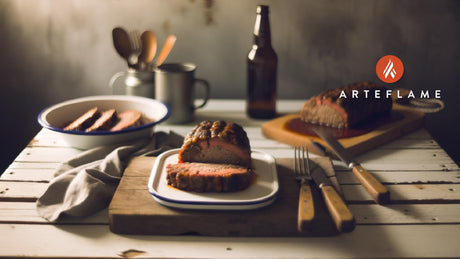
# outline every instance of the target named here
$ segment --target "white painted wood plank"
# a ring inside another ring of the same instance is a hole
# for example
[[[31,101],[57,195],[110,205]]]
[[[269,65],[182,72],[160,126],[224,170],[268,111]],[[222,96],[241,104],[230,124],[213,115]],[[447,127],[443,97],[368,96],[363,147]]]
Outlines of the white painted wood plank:
[[[424,203],[428,202],[445,203],[451,203],[453,202],[460,203],[460,184],[402,184],[398,185],[386,185],[390,192],[392,201],[396,203]],[[13,200],[24,201],[34,201],[43,194],[49,183],[33,182],[28,182],[0,181],[0,200],[13,201]],[[344,193],[345,199],[351,203],[372,203],[373,201],[361,184],[347,185],[342,184],[341,187]]]
[[[211,99],[204,108],[197,111],[197,112],[205,112],[209,111],[218,112],[232,112],[245,113],[246,101],[243,99]],[[306,100],[277,100],[277,111],[280,113],[288,113],[299,112]]]
[[[356,224],[446,224],[451,223],[460,224],[460,204],[394,204],[382,206],[376,204],[360,205],[352,204],[348,205],[356,220]]]
[[[39,216],[36,209],[36,202],[0,202],[0,222],[5,223],[19,223],[38,224],[49,223],[47,220]],[[104,209],[88,217],[82,218],[77,218],[65,217],[59,220],[59,224],[99,224],[108,225],[108,210]]]
[[[396,203],[424,203],[428,202],[433,203],[460,203],[460,184],[401,184],[399,185],[385,185],[391,194],[391,202]],[[349,203],[375,202],[361,185],[341,185],[345,198]]]
[[[403,149],[392,152],[385,152],[385,150],[374,150],[357,157],[358,161],[362,162],[362,165],[369,170],[456,170],[460,169],[450,157],[441,149],[431,149],[427,150],[413,149]],[[35,148],[27,148],[21,152],[16,161],[17,162],[59,163],[69,159],[82,151],[71,148],[63,148],[37,147]],[[255,142],[259,144],[253,148],[260,149],[278,158],[293,158],[293,151],[291,147],[285,145],[265,146],[260,142]],[[336,170],[347,170],[346,166],[340,161],[335,160],[334,163]]]
[[[44,193],[49,183],[33,182],[20,182],[0,181],[0,201],[34,201]]]
[[[0,224],[0,242],[2,246],[2,255],[9,257],[20,256],[65,257],[70,255],[74,257],[121,257],[124,252],[131,250],[144,251],[137,258],[261,258],[385,258],[448,258],[458,257],[460,250],[458,243],[458,235],[460,228],[459,224],[431,225],[398,225],[386,226],[367,225],[357,226],[353,232],[330,237],[284,238],[215,238],[191,236],[157,236],[117,235],[110,232],[107,226],[90,226],[62,225],[57,227],[45,225]]]
[[[28,161],[15,161],[7,168],[12,170],[17,169],[40,169],[38,170],[45,169],[54,169],[58,167],[61,163],[62,162],[54,162]]]
[[[49,182],[54,176],[55,169],[48,169],[26,168],[9,168],[5,170],[5,172],[1,175],[0,179],[2,180],[11,181],[19,181],[40,182]]]
[[[83,151],[76,149],[68,147],[60,147],[56,148],[50,147],[35,147],[33,148],[27,147],[18,156],[15,161],[28,162],[61,162],[69,159]]]
[[[356,225],[368,224],[441,224],[460,224],[460,204],[394,204],[383,206],[375,204],[350,204],[349,207],[356,219]],[[0,222],[5,223],[46,223],[48,222],[37,214],[35,202],[0,202]],[[59,224],[104,224],[108,225],[108,211],[105,209],[89,217],[83,218],[66,218],[60,221]]]
[[[371,171],[372,175],[382,183],[396,183],[401,184],[406,183],[410,184],[419,183],[460,183],[460,171]],[[336,171],[336,176],[340,184],[359,184],[359,182],[351,171],[352,170],[346,171]]]

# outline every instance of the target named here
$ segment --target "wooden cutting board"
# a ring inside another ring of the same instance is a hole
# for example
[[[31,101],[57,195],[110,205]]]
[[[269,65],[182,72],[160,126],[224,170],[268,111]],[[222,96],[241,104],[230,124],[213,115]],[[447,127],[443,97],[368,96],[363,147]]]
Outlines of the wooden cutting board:
[[[361,135],[353,137],[339,139],[339,141],[352,155],[357,155],[381,145],[397,138],[423,126],[425,113],[394,103],[392,112],[400,117],[400,119],[386,123],[377,127],[370,131]],[[267,122],[262,125],[262,132],[266,137],[291,145],[307,145],[310,151],[317,154],[324,155],[323,151],[326,151],[326,155],[336,158],[335,154],[323,140],[317,137],[309,136],[288,130],[285,124],[294,119],[299,118],[301,114],[289,114]]]
[[[137,157],[132,160],[125,171],[123,176],[109,207],[109,219],[111,232],[122,234],[173,235],[195,234],[210,236],[328,236],[338,234],[327,211],[319,191],[315,187],[313,192],[316,215],[314,225],[311,229],[301,233],[297,232],[297,220],[299,189],[299,183],[295,180],[292,170],[293,159],[284,159],[276,160],[279,184],[279,191],[278,196],[272,204],[262,208],[251,210],[231,211],[191,210],[169,208],[156,202],[147,189],[148,179],[155,160],[155,157]],[[336,187],[340,191],[330,159],[324,157],[311,159],[324,170]]]

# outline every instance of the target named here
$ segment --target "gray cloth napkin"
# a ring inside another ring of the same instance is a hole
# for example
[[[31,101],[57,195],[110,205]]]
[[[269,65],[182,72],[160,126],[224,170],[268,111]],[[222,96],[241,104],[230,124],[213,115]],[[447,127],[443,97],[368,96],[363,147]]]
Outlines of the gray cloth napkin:
[[[39,215],[49,221],[56,221],[64,215],[68,215],[76,217],[85,217],[107,207],[111,200],[129,160],[135,156],[155,156],[167,150],[180,147],[183,142],[183,137],[173,132],[156,132],[151,139],[146,139],[140,140],[134,143],[97,147],[83,152],[60,165],[57,169],[53,178],[44,194],[37,201],[36,206]]]

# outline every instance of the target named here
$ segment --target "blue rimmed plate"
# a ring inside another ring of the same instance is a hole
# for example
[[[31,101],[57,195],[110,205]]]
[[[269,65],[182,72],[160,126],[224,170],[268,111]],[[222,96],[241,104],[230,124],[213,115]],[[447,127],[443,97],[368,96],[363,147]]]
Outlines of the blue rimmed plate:
[[[166,179],[166,164],[177,163],[178,157],[179,149],[174,149],[161,154],[156,160],[151,173],[148,184],[148,190],[156,201],[161,204],[170,207],[185,209],[224,210],[244,210],[260,208],[271,204],[276,198],[279,187],[275,159],[270,155],[261,151],[253,150],[251,154],[256,180],[251,186],[244,190],[235,192],[223,193],[201,193],[185,191],[174,188],[168,185]]]

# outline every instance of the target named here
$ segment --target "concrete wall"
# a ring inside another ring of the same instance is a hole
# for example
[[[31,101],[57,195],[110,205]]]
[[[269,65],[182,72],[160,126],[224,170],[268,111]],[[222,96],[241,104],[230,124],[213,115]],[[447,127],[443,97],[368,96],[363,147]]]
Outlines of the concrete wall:
[[[113,74],[126,68],[125,62],[116,54],[112,44],[111,29],[116,26],[139,30],[152,29],[162,44],[168,34],[174,33],[178,39],[175,48],[167,61],[190,61],[198,64],[198,76],[206,78],[212,83],[212,98],[245,98],[245,58],[251,46],[256,4],[270,4],[273,42],[279,57],[279,99],[306,99],[324,89],[337,87],[347,83],[363,80],[378,81],[374,66],[381,56],[391,54],[400,56],[406,68],[403,79],[389,87],[403,87],[415,90],[426,89],[442,89],[442,99],[446,104],[445,111],[427,116],[426,126],[435,138],[459,161],[458,145],[460,141],[457,132],[460,107],[460,63],[460,1],[356,0],[325,1],[299,0],[258,1],[252,0],[149,0],[133,1],[111,0],[0,0],[0,120],[1,166],[7,165],[40,129],[35,117],[41,109],[57,102],[76,97],[110,93],[107,83]]]

